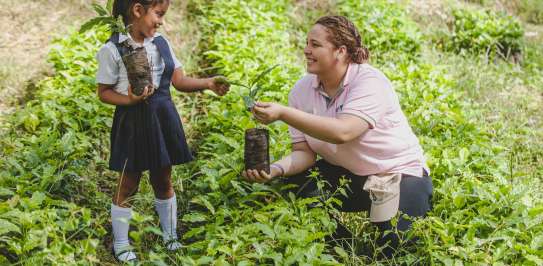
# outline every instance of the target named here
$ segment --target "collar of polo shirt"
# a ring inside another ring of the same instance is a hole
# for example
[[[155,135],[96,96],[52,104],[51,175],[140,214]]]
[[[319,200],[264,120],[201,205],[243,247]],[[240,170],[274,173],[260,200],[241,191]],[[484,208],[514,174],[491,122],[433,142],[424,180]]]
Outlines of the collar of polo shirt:
[[[148,37],[144,39],[143,45],[141,44],[136,43],[133,39],[129,34],[120,33],[119,36],[119,43],[121,43],[127,40],[128,40],[129,44],[135,47],[144,46],[145,46],[151,43],[156,37],[160,36],[160,33],[155,33],[153,37]]]
[[[327,107],[330,107],[333,102],[341,95],[348,86],[351,81],[356,77],[360,70],[361,64],[350,63],[352,64],[349,64],[345,75],[341,83],[338,91],[335,96],[331,98],[329,95],[327,95],[322,84],[317,75],[314,75],[315,78],[312,80],[311,87],[315,90],[326,99]]]

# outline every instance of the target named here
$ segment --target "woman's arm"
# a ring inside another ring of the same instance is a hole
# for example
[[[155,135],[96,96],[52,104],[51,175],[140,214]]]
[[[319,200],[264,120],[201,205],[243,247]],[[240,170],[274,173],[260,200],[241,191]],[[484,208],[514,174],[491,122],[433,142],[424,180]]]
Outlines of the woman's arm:
[[[227,93],[229,89],[229,85],[221,83],[216,77],[210,78],[202,78],[202,79],[185,76],[183,70],[180,68],[175,68],[172,78],[172,85],[178,90],[184,92],[191,92],[200,91],[205,89],[209,89],[213,91],[218,95],[221,96]]]
[[[294,175],[304,171],[316,163],[316,153],[310,148],[306,141],[293,144],[291,153],[280,160],[272,164],[269,175],[264,171],[259,172],[256,170],[251,170],[243,171],[242,174],[248,181],[255,182],[260,182],[262,183],[267,182],[276,177],[281,175],[288,176]],[[279,166],[277,167],[273,166],[274,164]],[[283,169],[285,173],[282,173]]]
[[[274,103],[269,103],[259,102],[253,109],[256,118],[262,123],[267,124],[280,119],[289,125],[310,136],[334,144],[342,144],[350,141],[358,137],[369,129],[369,124],[361,118],[353,115],[345,114],[341,114],[336,118],[325,117],[311,114],[289,107]]]
[[[116,92],[114,89],[114,85],[102,84],[98,83],[97,93],[99,98],[102,102],[114,105],[133,105],[145,99],[154,93],[154,88],[151,86],[145,88],[141,96],[137,96],[132,93],[132,89],[130,85],[128,87],[128,95],[124,95]]]

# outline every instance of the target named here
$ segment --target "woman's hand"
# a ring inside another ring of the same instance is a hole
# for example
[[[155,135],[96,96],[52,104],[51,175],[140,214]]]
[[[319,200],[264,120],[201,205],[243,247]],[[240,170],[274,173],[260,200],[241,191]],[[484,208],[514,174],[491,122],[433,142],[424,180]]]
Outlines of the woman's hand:
[[[229,91],[230,85],[224,76],[217,76],[208,79],[208,88],[212,91],[217,95],[222,96],[226,94]]]
[[[131,85],[128,85],[128,96],[130,104],[136,104],[146,99],[151,96],[154,92],[155,91],[155,87],[153,85],[149,85],[144,88],[143,93],[139,96],[133,94],[132,87]]]
[[[259,171],[254,169],[244,170],[242,173],[242,175],[246,181],[250,182],[265,183],[270,181],[274,178],[281,175],[281,170],[280,170],[276,167],[270,167],[270,174],[267,173],[263,170]]]
[[[285,109],[283,105],[275,103],[267,102],[256,102],[254,108],[253,106],[252,111],[256,119],[260,122],[264,124],[268,124],[280,119]]]

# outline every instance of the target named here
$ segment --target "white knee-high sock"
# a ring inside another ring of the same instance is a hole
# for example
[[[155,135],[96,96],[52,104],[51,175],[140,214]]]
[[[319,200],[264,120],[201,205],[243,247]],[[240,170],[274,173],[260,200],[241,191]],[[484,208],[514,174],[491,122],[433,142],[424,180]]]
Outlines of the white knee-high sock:
[[[131,251],[126,252],[122,253],[124,251],[126,251],[130,244],[129,243],[128,235],[130,218],[132,218],[132,208],[125,208],[118,206],[114,204],[111,204],[111,211],[112,225],[114,240],[113,245],[115,254],[118,254],[117,259],[124,261],[132,260],[136,258],[135,253]]]
[[[159,199],[155,199],[155,209],[159,216],[161,227],[163,234],[163,240],[168,244],[167,247],[168,249],[173,250],[177,249],[181,247],[180,243],[176,241],[178,239],[176,230],[177,220],[177,206],[176,197],[174,193],[174,196],[171,198],[163,200]]]

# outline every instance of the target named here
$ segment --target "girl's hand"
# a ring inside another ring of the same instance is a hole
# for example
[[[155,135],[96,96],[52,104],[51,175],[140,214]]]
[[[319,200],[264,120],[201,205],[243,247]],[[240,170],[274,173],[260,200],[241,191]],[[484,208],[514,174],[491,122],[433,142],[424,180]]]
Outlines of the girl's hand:
[[[264,124],[268,124],[280,119],[285,107],[281,105],[276,103],[266,102],[256,102],[254,108],[253,106],[252,111],[256,119],[260,122]]]
[[[252,169],[242,171],[242,175],[246,181],[251,182],[265,183],[270,181],[281,174],[279,169],[275,167],[270,167],[270,174],[268,174],[263,170],[259,171]]]
[[[226,94],[229,91],[230,85],[225,77],[221,76],[217,76],[207,79],[209,80],[208,85],[209,83],[208,88],[212,91],[217,95],[222,96]]]
[[[149,85],[145,87],[143,92],[140,96],[134,95],[132,91],[132,87],[129,83],[128,88],[128,96],[130,104],[136,104],[146,99],[152,95],[154,93],[155,89],[153,85]]]

